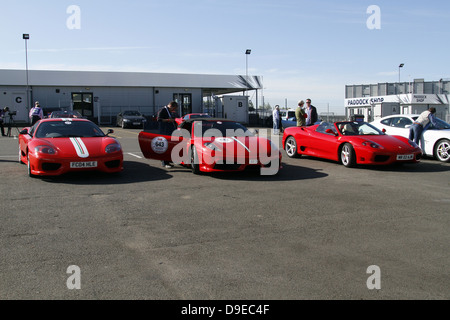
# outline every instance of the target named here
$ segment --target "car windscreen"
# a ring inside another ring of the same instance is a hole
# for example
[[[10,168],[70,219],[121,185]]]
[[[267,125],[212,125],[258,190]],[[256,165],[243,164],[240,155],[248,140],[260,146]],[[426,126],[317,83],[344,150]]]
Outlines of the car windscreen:
[[[340,132],[344,135],[350,135],[354,136],[363,135],[382,135],[386,134],[384,133],[378,129],[371,125],[365,122],[338,122],[340,123],[336,123],[336,125]]]
[[[141,116],[141,114],[137,111],[126,111],[122,114],[125,116]]]
[[[35,137],[40,138],[56,138],[79,137],[102,137],[106,135],[102,131],[98,126],[91,122],[83,121],[52,121],[50,122],[44,122],[40,124],[35,133]]]
[[[192,119],[197,118],[208,118],[212,117],[206,114],[200,114],[198,115],[190,115],[191,120]]]
[[[197,137],[197,132],[202,132],[202,136],[227,137],[239,137],[254,136],[246,127],[241,124],[237,122],[229,121],[196,121],[194,124],[194,133]],[[201,125],[201,131],[199,130]]]
[[[435,118],[435,120],[437,124],[437,126],[434,126],[433,124],[429,124],[431,125],[426,129],[450,129],[450,124],[438,118]],[[418,116],[411,117],[414,121],[418,119]]]
[[[435,126],[431,124],[429,128],[430,129],[450,129],[450,124],[440,119],[436,119],[437,126]]]

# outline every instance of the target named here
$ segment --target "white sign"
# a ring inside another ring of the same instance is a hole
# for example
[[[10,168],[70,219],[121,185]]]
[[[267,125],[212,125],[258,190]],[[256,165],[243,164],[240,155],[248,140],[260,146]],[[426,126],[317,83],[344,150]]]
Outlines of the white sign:
[[[158,154],[162,154],[166,152],[168,149],[168,142],[166,138],[162,137],[156,137],[152,140],[151,145],[151,147],[154,152]]]

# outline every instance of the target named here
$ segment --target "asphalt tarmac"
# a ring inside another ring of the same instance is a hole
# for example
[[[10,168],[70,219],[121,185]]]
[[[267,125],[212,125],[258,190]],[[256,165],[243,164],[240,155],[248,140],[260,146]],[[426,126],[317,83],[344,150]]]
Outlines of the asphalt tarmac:
[[[169,169],[162,168],[159,161],[142,158],[137,139],[139,129],[113,128],[124,149],[124,171],[119,174],[86,173],[66,175],[54,178],[29,178],[26,173],[26,166],[18,163],[18,140],[13,137],[0,137],[0,190],[2,197],[0,212],[0,299],[65,300],[129,299],[135,300],[327,300],[450,299],[450,215],[450,165],[426,158],[419,164],[407,164],[400,166],[347,168],[335,162],[305,157],[290,160],[283,151],[283,169],[275,176],[263,176],[253,173],[193,175],[189,169],[179,166]]]

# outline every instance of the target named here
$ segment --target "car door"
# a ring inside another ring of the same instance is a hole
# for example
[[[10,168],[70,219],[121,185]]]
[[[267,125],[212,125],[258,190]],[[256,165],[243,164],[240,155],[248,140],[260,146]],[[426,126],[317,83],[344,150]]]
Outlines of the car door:
[[[171,136],[161,134],[152,132],[142,131],[139,134],[138,139],[141,150],[145,158],[159,160],[168,161],[179,164],[188,162],[188,150],[190,138],[190,129],[188,125],[183,123],[175,130]]]
[[[313,151],[315,156],[328,159],[336,160],[338,152],[338,139],[336,130],[333,124],[325,122],[320,125],[317,128],[311,135],[310,146],[310,150]],[[333,133],[327,132],[327,129],[331,129]]]

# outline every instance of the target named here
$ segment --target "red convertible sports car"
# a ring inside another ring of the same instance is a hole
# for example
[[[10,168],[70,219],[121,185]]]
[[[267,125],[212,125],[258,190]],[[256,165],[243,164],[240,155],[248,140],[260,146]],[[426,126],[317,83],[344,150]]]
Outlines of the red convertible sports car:
[[[120,144],[115,138],[107,136],[114,131],[110,129],[106,135],[102,131],[97,125],[86,119],[64,118],[49,118],[38,121],[33,127],[24,128],[20,133],[19,138],[19,162],[27,164],[29,176],[42,175],[59,175],[71,171],[77,171],[96,170],[110,173],[115,172],[119,172],[123,170],[123,152]]]
[[[168,161],[189,167],[195,175],[204,172],[219,172],[242,171],[246,169],[255,168],[260,170],[261,175],[276,175],[281,167],[281,152],[269,139],[256,136],[240,123],[231,120],[208,118],[186,120],[180,124],[171,136],[164,135],[143,131],[139,134],[140,149],[146,158]]]
[[[282,143],[287,154],[291,158],[303,155],[307,155],[341,162],[345,167],[353,167],[358,164],[371,165],[386,165],[394,163],[414,163],[419,162],[422,156],[421,149],[412,141],[406,138],[399,136],[390,136],[371,125],[364,122],[348,122],[341,122],[331,123],[323,122],[320,124],[308,127],[293,127],[287,128],[284,132]]]

